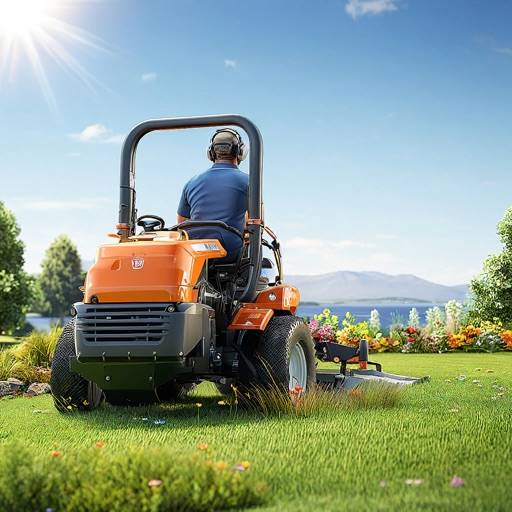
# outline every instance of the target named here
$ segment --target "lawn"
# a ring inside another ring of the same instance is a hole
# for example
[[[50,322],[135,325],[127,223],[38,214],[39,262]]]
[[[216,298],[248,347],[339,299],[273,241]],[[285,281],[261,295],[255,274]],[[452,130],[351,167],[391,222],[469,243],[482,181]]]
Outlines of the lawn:
[[[213,459],[231,462],[251,461],[250,471],[267,482],[270,490],[267,505],[258,509],[268,511],[353,510],[510,510],[512,463],[512,353],[495,354],[383,354],[375,357],[387,371],[412,375],[431,375],[432,382],[408,389],[399,404],[392,408],[329,412],[306,418],[263,418],[247,413],[230,414],[229,407],[217,405],[218,398],[207,397],[208,389],[203,387],[203,395],[179,406],[164,406],[147,409],[118,409],[107,407],[93,413],[61,415],[54,410],[49,396],[0,400],[0,444],[17,440],[39,452],[58,450],[63,453],[104,441],[106,450],[121,452],[131,445],[195,450],[198,443],[207,443]],[[450,480],[455,475],[462,477],[466,485],[458,488],[450,487]],[[407,479],[418,480],[417,485],[406,485]],[[153,424],[156,419],[167,421],[159,425]],[[199,409],[195,405],[196,400],[204,404]]]
[[[11,337],[13,336],[0,335],[0,349],[4,348],[8,348],[14,346],[14,345],[19,343],[19,338]]]

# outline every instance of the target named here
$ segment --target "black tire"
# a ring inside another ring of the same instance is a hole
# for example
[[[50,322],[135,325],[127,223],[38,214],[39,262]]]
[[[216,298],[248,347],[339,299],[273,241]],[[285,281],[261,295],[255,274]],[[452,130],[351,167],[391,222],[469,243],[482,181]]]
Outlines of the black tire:
[[[57,343],[51,366],[51,375],[50,384],[55,407],[62,412],[70,412],[74,410],[90,410],[94,409],[100,405],[103,398],[103,392],[96,384],[71,371],[70,366],[70,357],[76,356],[75,341],[75,322],[72,320],[66,324]]]
[[[157,388],[157,394],[160,401],[165,402],[170,402],[180,400],[185,398],[187,394],[195,388],[197,384],[193,382],[189,383],[180,383],[173,381],[171,381]]]
[[[280,316],[273,318],[260,338],[255,351],[251,359],[258,374],[260,382],[264,387],[278,386],[287,391],[290,389],[290,378],[289,371],[290,355],[296,344],[300,344],[303,350],[306,362],[306,369],[307,373],[305,391],[312,388],[316,383],[316,372],[314,344],[309,329],[302,320],[293,316]]]

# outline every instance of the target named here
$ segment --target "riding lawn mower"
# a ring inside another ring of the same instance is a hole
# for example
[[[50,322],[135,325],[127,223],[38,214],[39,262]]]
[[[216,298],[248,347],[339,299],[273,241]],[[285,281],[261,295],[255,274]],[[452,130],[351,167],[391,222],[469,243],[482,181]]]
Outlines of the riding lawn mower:
[[[302,393],[318,385],[344,390],[370,380],[406,385],[422,380],[383,373],[379,365],[368,360],[368,344],[362,339],[357,348],[324,341],[314,342],[304,320],[296,316],[300,295],[296,288],[283,282],[280,246],[277,237],[264,221],[262,204],[263,146],[259,129],[249,120],[236,114],[149,120],[135,126],[125,140],[121,156],[119,222],[111,244],[99,246],[95,263],[87,273],[83,301],[71,306],[71,317],[58,342],[52,364],[51,386],[55,405],[61,411],[96,408],[104,400],[114,405],[134,405],[175,399],[200,381],[212,381],[222,393],[232,385],[245,387],[277,385],[285,393],[299,387]],[[190,220],[168,227],[160,216],[152,215],[137,216],[135,201],[135,158],[137,146],[143,136],[153,131],[236,126],[246,131],[250,143],[248,215],[246,234],[218,220]],[[206,226],[231,231],[243,241],[244,248],[235,262],[225,263],[226,251],[217,239],[191,239],[187,230]],[[339,370],[317,370],[318,361],[339,363]],[[269,280],[261,270],[275,267],[275,279]],[[274,255],[272,259],[263,257],[264,246]]]

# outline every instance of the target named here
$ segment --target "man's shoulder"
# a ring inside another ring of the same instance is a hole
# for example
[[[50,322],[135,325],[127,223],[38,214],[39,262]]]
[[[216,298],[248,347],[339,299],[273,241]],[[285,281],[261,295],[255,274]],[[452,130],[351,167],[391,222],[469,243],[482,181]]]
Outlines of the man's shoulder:
[[[238,168],[233,171],[235,171],[234,174],[236,175],[237,179],[243,182],[248,183],[249,179],[249,177],[247,173]]]

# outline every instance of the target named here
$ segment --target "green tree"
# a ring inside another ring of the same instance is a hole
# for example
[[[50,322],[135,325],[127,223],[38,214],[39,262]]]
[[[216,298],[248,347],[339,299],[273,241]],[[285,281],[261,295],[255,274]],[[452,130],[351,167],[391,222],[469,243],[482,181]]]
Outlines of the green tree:
[[[0,332],[10,332],[22,325],[33,295],[33,280],[23,271],[24,259],[24,243],[19,239],[20,229],[13,214],[0,200]]]
[[[485,260],[482,272],[473,279],[470,285],[473,297],[473,311],[479,319],[492,321],[497,319],[506,324],[510,324],[512,320],[512,208],[508,208],[502,219],[498,224],[497,229],[498,236],[503,244],[503,251],[497,255],[491,255]]]
[[[29,307],[29,311],[33,313],[37,313],[45,316],[49,315],[50,307],[47,301],[44,293],[41,286],[40,279],[38,275],[32,275],[33,283],[33,295],[31,303]]]
[[[39,282],[45,299],[48,304],[50,316],[57,317],[62,319],[67,314],[72,303],[79,301],[82,297],[79,287],[83,284],[82,277],[81,260],[76,247],[68,237],[64,235],[60,235],[54,241],[47,250],[42,265],[42,271],[39,278]]]

